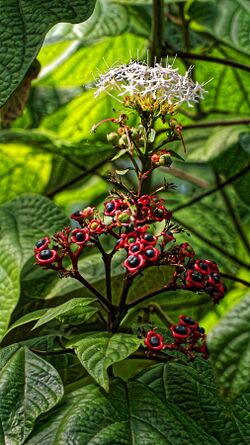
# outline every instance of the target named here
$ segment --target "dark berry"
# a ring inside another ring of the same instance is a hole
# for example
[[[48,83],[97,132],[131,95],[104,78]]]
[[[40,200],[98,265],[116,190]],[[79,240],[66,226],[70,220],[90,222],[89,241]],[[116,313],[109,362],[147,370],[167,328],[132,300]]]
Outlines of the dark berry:
[[[128,257],[128,265],[132,267],[137,267],[139,265],[140,261],[138,257],[133,255],[132,255]]]
[[[186,324],[193,325],[195,324],[195,321],[190,317],[186,316],[185,318],[184,316],[184,321]]]
[[[205,329],[202,327],[198,327],[197,330],[202,334],[206,333],[205,332]]]
[[[133,247],[132,245],[131,251],[134,253],[138,252],[140,250],[140,246],[138,245],[134,245]]]
[[[145,252],[146,257],[151,258],[152,258],[156,255],[155,254],[153,249],[147,249]]]
[[[41,239],[36,243],[36,247],[39,248],[43,246],[45,244],[46,240],[45,239]]]
[[[167,231],[166,234],[169,236],[173,236],[173,233],[171,231]]]
[[[157,336],[153,336],[151,337],[149,343],[150,341],[151,346],[155,347],[159,346],[160,342],[159,338]]]
[[[164,214],[163,210],[158,208],[153,211],[155,212],[153,212],[156,217],[162,217]]]
[[[152,234],[148,233],[147,232],[144,236],[144,240],[148,242],[153,242],[154,240],[154,238]]]
[[[106,208],[106,212],[110,213],[111,212],[114,210],[115,206],[113,203],[109,203],[107,204],[105,210]]]
[[[73,214],[75,216],[80,216],[81,213],[80,210],[76,210]]]
[[[212,276],[213,280],[215,283],[219,283],[220,281],[220,275],[216,273],[214,273],[210,276]]]
[[[84,233],[80,232],[77,232],[75,235],[76,240],[80,242],[84,241],[85,239]]]
[[[196,282],[200,282],[202,279],[202,274],[201,274],[198,272],[193,272],[191,275],[192,280]]]
[[[47,249],[46,250],[42,250],[40,254],[40,257],[42,260],[46,260],[51,258],[52,257],[52,253],[51,250]]]
[[[200,270],[201,269],[205,271],[209,270],[208,269],[208,268],[207,264],[200,262],[202,263],[199,263]]]
[[[187,328],[185,326],[177,325],[174,329],[174,331],[178,334],[182,335],[186,335],[187,333]]]

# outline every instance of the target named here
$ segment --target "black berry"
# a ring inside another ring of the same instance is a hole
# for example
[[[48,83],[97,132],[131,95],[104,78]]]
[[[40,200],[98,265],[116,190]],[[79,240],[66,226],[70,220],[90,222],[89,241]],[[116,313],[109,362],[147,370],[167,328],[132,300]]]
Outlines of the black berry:
[[[115,206],[113,203],[108,203],[106,206],[106,212],[110,213],[111,212],[114,210]]]
[[[133,247],[132,245],[131,251],[134,253],[138,252],[140,250],[140,246],[138,245],[134,245]]]
[[[46,240],[45,239],[41,239],[36,243],[36,247],[39,248],[43,246],[45,244]]]
[[[174,329],[174,331],[178,334],[182,335],[186,335],[187,333],[187,328],[185,326],[177,325]]]
[[[156,255],[155,254],[153,249],[147,249],[145,252],[146,257],[148,258],[152,258]]]
[[[198,327],[197,330],[202,334],[206,333],[205,332],[205,329],[202,327]]]
[[[200,262],[202,263],[199,263],[200,270],[201,269],[205,271],[209,270],[208,269],[208,268],[207,264]]]
[[[75,236],[76,240],[80,242],[85,240],[85,238],[84,233],[80,232],[77,232]]]
[[[195,322],[192,318],[187,316],[187,317],[184,318],[184,322],[190,325],[194,325],[195,323]]]
[[[42,260],[46,260],[51,258],[52,257],[52,253],[51,250],[47,249],[46,250],[42,250],[40,254],[40,257]]]
[[[140,261],[138,257],[133,255],[132,255],[128,257],[128,265],[132,267],[137,267],[139,265]]]
[[[80,216],[81,213],[80,210],[76,210],[73,214],[73,216]]]
[[[149,342],[151,346],[155,347],[159,346],[160,342],[159,338],[157,336],[153,336],[151,337]]]
[[[196,282],[200,282],[202,279],[202,274],[201,274],[198,272],[193,272],[191,275],[192,280]]]
[[[220,275],[216,273],[214,273],[210,276],[212,276],[213,280],[215,283],[219,283],[220,281]]]
[[[156,209],[155,209],[153,213],[154,213],[154,215],[158,217],[162,217],[164,214],[163,210],[158,208]]]
[[[146,233],[144,236],[144,240],[148,242],[153,242],[154,240],[154,238],[152,234]]]

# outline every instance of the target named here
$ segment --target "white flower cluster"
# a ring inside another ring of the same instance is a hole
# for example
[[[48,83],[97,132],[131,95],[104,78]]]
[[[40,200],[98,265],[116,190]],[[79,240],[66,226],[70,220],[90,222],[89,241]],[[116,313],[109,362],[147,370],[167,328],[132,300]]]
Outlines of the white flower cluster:
[[[122,65],[111,69],[106,73],[101,75],[96,85],[98,89],[94,95],[97,96],[103,91],[109,93],[110,89],[118,92],[118,96],[131,96],[138,95],[142,97],[149,97],[154,101],[161,103],[166,102],[170,105],[177,105],[185,102],[191,107],[193,102],[197,102],[202,99],[205,92],[203,85],[193,81],[190,76],[191,68],[183,76],[179,74],[178,69],[174,69],[169,63],[164,67],[160,64],[155,64],[155,66],[151,67],[139,62],[131,62],[127,65]]]

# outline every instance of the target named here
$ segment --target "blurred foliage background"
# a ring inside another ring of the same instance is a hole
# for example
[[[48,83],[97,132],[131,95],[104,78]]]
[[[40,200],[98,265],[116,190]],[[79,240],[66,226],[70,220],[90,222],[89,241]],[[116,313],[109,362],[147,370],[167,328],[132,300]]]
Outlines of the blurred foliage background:
[[[193,64],[192,77],[200,83],[207,82],[205,99],[193,108],[182,108],[177,118],[183,126],[183,136],[188,150],[184,155],[181,141],[168,146],[186,158],[184,162],[176,159],[171,169],[163,169],[153,177],[156,185],[164,179],[176,183],[176,190],[169,192],[164,196],[176,222],[185,225],[198,257],[210,257],[221,265],[229,291],[228,295],[218,308],[194,296],[193,301],[186,301],[186,307],[194,306],[202,324],[209,328],[216,325],[220,317],[245,296],[250,285],[249,258],[250,199],[249,70],[249,13],[247,2],[236,0],[203,1],[199,0],[176,1],[118,0],[97,0],[93,15],[86,21],[79,24],[59,23],[48,32],[36,59],[31,64],[14,92],[3,100],[1,109],[0,152],[0,202],[3,206],[7,201],[27,193],[40,194],[52,199],[67,215],[78,208],[100,205],[110,188],[105,178],[112,169],[124,167],[125,160],[118,160],[111,165],[110,161],[115,151],[106,139],[106,133],[113,130],[110,124],[101,126],[95,134],[90,134],[91,126],[103,119],[116,116],[121,111],[119,103],[104,95],[94,99],[95,79],[109,67],[135,59],[144,60],[155,58],[168,59],[183,74]],[[133,185],[134,177],[127,179]],[[161,127],[157,137],[161,140]],[[130,114],[130,124],[135,118]],[[182,299],[179,304],[185,310]]]

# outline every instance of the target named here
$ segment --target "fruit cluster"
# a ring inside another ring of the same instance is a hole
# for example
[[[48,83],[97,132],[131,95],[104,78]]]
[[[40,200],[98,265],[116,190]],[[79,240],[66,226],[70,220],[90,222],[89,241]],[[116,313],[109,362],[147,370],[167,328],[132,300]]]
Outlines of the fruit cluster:
[[[55,269],[65,273],[69,272],[64,266],[63,261],[66,256],[70,258],[75,271],[79,255],[86,247],[95,246],[100,249],[99,237],[104,234],[114,238],[114,253],[123,248],[127,255],[123,264],[128,274],[133,277],[148,267],[169,265],[175,267],[175,271],[173,275],[173,284],[177,288],[188,289],[195,292],[204,291],[211,295],[216,304],[224,295],[225,289],[217,266],[213,261],[207,260],[194,259],[195,253],[193,249],[188,243],[176,244],[175,235],[183,229],[170,222],[171,212],[164,206],[164,200],[155,195],[145,194],[139,197],[131,195],[127,196],[120,194],[111,196],[104,204],[103,214],[98,213],[95,208],[89,207],[82,210],[78,210],[71,214],[71,218],[79,224],[79,228],[72,229],[68,227],[53,236],[53,243],[48,236],[38,241],[35,246],[36,263],[43,267]],[[165,223],[158,234],[153,233],[158,222]]]
[[[199,323],[188,316],[184,315],[180,315],[178,324],[173,325],[169,328],[173,339],[173,343],[165,342],[163,334],[158,333],[153,329],[147,332],[145,341],[143,342],[148,349],[150,354],[160,351],[165,350],[176,350],[181,352],[188,356],[191,359],[193,359],[195,353],[201,353],[204,358],[208,358],[208,353],[207,348],[205,342],[206,337],[204,328],[199,326]]]

